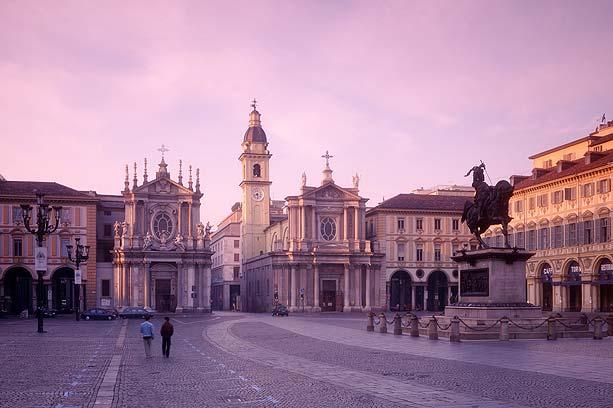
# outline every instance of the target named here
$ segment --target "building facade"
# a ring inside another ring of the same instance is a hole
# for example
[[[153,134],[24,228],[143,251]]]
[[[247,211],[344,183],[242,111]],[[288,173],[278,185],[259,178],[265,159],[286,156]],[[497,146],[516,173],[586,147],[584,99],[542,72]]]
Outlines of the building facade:
[[[183,183],[181,164],[177,181],[171,179],[162,153],[162,159],[154,179],[149,182],[145,163],[143,182],[139,187],[134,164],[134,175],[131,188],[127,165],[123,194],[124,211],[125,217],[122,223],[115,222],[113,227],[114,251],[113,255],[112,302],[114,307],[133,306],[150,307],[160,312],[167,311],[210,311],[211,251],[209,245],[209,229],[200,222],[200,201],[203,195],[200,190],[199,170],[196,171],[196,181],[194,186],[190,165],[187,187]]]
[[[364,221],[367,200],[359,195],[359,179],[356,174],[352,187],[339,187],[333,180],[327,154],[323,178],[319,186],[309,186],[303,173],[299,194],[286,197],[283,213],[278,203],[270,199],[270,184],[269,161],[271,157],[265,132],[261,126],[260,115],[255,106],[250,115],[250,123],[242,144],[243,151],[239,159],[242,165],[243,180],[240,185],[242,190],[242,214],[241,225],[242,259],[241,297],[242,311],[269,311],[277,301],[288,305],[291,311],[351,311],[371,310],[381,306],[378,285],[382,255],[373,253],[365,238]]]
[[[445,306],[456,301],[458,293],[458,275],[457,264],[449,258],[459,249],[468,248],[476,249],[477,242],[461,219],[465,201],[471,199],[465,194],[458,196],[443,194],[400,194],[366,211],[366,238],[372,241],[374,249],[385,254],[378,286],[386,309],[391,310],[418,310],[443,311]]]
[[[589,135],[530,157],[533,161],[532,176],[511,176],[515,190],[510,202],[510,215],[514,218],[509,227],[513,245],[537,252],[527,263],[527,300],[547,311],[567,311],[584,312],[613,311],[613,243],[611,239],[611,211],[613,207],[613,194],[611,190],[611,179],[613,175],[613,122],[608,122]],[[502,246],[502,238],[500,228],[493,228],[485,235],[490,245]]]
[[[240,234],[241,220],[241,203],[236,203],[232,208],[232,212],[218,225],[216,230],[211,237],[211,248],[214,253],[212,257],[212,269],[211,292],[212,306],[214,310],[235,310],[239,309],[240,291],[241,253],[241,238]]]
[[[44,305],[61,311],[70,311],[76,306],[74,292],[74,265],[69,261],[66,246],[70,244],[74,245],[74,239],[79,236],[81,244],[90,246],[89,261],[81,265],[82,282],[79,308],[95,306],[97,298],[97,283],[96,199],[95,195],[81,192],[53,182],[8,181],[0,177],[0,311],[15,314],[25,310],[33,312],[37,305],[37,293],[36,289],[38,276],[34,267],[34,248],[37,244],[34,236],[25,230],[20,204],[36,204],[36,192],[44,194],[47,205],[62,206],[59,228],[46,238],[48,261],[47,271],[44,275]]]

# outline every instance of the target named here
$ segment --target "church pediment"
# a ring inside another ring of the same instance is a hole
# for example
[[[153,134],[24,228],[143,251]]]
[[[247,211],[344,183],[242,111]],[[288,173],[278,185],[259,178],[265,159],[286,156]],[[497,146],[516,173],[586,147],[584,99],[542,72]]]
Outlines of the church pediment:
[[[303,199],[330,200],[344,201],[347,200],[361,200],[361,197],[338,186],[334,184],[328,184],[315,189],[308,192],[303,195]]]
[[[139,194],[162,194],[175,195],[192,194],[195,192],[170,179],[162,177],[144,184],[138,187],[134,191],[134,193]]]

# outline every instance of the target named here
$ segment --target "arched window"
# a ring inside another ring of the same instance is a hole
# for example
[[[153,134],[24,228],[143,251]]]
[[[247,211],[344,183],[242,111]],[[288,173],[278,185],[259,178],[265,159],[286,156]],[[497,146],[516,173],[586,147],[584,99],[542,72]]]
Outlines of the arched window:
[[[261,177],[261,169],[260,165],[256,163],[253,167],[253,176],[256,177]]]

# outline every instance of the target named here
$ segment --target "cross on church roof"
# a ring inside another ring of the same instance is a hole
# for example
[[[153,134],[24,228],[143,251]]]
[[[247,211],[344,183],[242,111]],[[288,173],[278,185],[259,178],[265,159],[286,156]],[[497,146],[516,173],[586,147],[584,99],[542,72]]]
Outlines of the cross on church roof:
[[[162,143],[161,147],[162,148],[156,149],[162,153],[162,161],[164,158],[164,153],[170,151],[170,149],[169,149],[163,144]]]
[[[256,110],[256,106],[257,102],[255,98],[254,99],[252,102],[251,106],[252,106],[254,110]]]
[[[321,157],[326,159],[326,167],[329,167],[329,159],[335,157],[331,155],[330,156],[328,150],[326,150],[326,154],[321,156]]]

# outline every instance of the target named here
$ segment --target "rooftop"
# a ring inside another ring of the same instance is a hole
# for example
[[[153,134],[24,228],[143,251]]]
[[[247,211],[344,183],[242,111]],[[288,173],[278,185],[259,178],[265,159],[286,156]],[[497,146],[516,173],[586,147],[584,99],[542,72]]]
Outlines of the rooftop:
[[[384,201],[369,211],[370,212],[382,209],[411,210],[415,210],[426,211],[430,210],[435,211],[449,211],[460,212],[464,210],[464,205],[467,200],[467,196],[447,195],[427,195],[410,193],[408,194],[399,194],[389,199]]]
[[[0,181],[0,195],[17,196],[35,196],[36,192],[41,193],[47,196],[62,197],[68,197],[91,200],[96,200],[96,198],[86,193],[81,192],[60,184],[53,182],[23,181]]]

